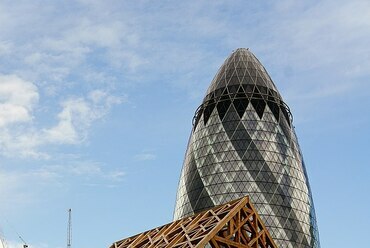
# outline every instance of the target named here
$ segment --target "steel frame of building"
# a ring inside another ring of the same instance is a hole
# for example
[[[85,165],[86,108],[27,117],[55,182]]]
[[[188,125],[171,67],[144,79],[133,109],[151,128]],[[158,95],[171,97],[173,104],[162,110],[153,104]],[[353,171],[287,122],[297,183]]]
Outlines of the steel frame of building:
[[[177,248],[201,248],[205,247],[220,248],[277,248],[277,247],[254,207],[250,201],[248,196],[241,198],[188,217],[173,222],[116,242],[111,245],[110,248],[152,248],[156,247]]]

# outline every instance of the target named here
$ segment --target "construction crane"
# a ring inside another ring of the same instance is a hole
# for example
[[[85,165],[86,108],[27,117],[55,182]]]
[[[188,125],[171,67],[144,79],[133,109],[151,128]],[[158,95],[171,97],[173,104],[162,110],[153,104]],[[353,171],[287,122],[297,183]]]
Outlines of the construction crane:
[[[19,235],[19,239],[23,242],[23,248],[28,248],[27,242]]]
[[[27,243],[16,230],[12,224],[6,219],[5,219],[9,226],[23,243],[23,248],[28,248],[28,244]],[[6,248],[8,247],[5,239],[1,237],[2,235],[0,235],[0,243],[2,246],[2,247]],[[0,233],[1,234],[1,231]]]
[[[71,248],[72,238],[72,218],[71,220],[72,216],[71,215],[72,211],[70,208],[68,211],[68,220],[67,237],[67,248]]]

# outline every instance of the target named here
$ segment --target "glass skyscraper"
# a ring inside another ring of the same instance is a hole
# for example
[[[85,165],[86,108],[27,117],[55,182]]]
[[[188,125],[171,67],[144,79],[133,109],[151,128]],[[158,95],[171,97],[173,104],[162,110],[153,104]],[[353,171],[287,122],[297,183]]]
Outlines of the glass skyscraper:
[[[244,196],[248,194],[277,245],[283,248],[320,248],[319,239],[313,202],[305,166],[292,123],[292,116],[288,107],[284,102],[274,83],[259,60],[247,49],[241,48],[233,52],[226,60],[217,73],[212,82],[201,105],[197,110],[193,120],[193,127],[189,141],[178,187],[177,197],[174,218],[179,219]]]

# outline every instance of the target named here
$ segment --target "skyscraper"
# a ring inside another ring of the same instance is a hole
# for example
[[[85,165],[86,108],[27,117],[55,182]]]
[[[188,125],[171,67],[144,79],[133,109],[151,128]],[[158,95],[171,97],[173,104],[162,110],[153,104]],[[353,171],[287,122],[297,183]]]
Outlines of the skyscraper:
[[[233,52],[226,60],[217,73],[207,91],[205,98],[197,110],[193,120],[193,127],[189,141],[178,187],[177,197],[174,218],[179,219],[241,197],[249,195],[257,210],[278,246],[286,248],[316,248],[320,247],[314,207],[305,166],[292,123],[292,116],[288,107],[284,102],[271,78],[257,58],[247,49],[240,48]]]

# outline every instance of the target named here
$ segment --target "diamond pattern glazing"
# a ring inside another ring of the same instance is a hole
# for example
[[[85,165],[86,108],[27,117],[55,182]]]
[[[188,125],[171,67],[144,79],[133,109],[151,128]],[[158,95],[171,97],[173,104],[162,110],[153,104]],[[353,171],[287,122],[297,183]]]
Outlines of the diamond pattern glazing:
[[[306,171],[302,156],[292,124],[292,116],[287,105],[283,101],[273,82],[263,66],[253,54],[247,49],[238,49],[229,56],[221,67],[213,80],[201,105],[197,110],[193,122],[193,128],[189,142],[179,183],[174,218],[179,219],[223,203],[248,195],[255,204],[257,210],[270,232],[278,247],[292,247],[316,248],[320,247],[314,207]]]

